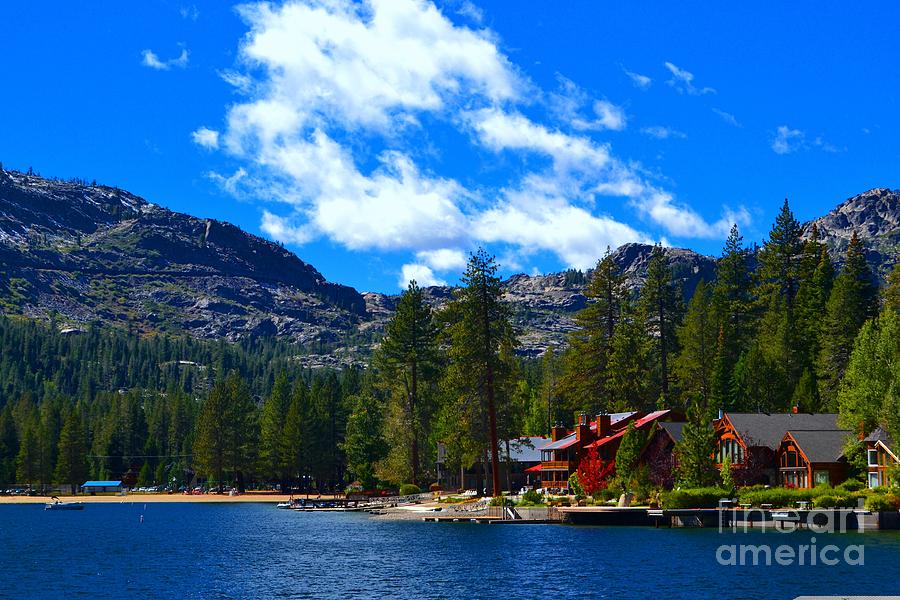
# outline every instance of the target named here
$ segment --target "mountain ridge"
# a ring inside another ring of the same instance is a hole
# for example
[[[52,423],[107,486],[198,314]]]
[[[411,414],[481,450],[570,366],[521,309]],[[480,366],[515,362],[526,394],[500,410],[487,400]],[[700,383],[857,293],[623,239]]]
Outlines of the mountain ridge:
[[[0,285],[0,311],[42,319],[53,319],[72,328],[94,320],[144,333],[185,333],[203,338],[237,339],[246,336],[287,336],[321,356],[311,366],[346,364],[367,353],[377,341],[394,308],[398,295],[362,291],[328,281],[320,272],[281,245],[246,232],[231,223],[173,212],[119,188],[74,181],[68,182],[0,169],[0,268],[8,273]],[[585,306],[586,274],[570,271],[540,275],[514,274],[502,282],[506,300],[511,304],[523,355],[538,356],[550,345],[562,346],[575,326],[573,314]],[[804,224],[804,235],[810,235],[813,224],[838,261],[854,228],[867,245],[867,258],[881,276],[896,259],[896,248],[900,240],[900,194],[887,188],[875,188],[844,201],[829,213]],[[689,299],[700,279],[713,280],[716,259],[685,248],[664,248],[674,276]],[[612,252],[631,289],[642,287],[653,246],[631,243]],[[425,287],[426,299],[438,307],[452,298],[452,286]]]

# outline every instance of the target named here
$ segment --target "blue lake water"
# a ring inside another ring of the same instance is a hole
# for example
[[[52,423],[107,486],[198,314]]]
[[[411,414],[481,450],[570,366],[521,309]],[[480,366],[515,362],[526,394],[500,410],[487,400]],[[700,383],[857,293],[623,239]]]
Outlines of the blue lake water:
[[[564,598],[573,597],[790,598],[803,594],[900,594],[900,535],[896,532],[818,535],[817,546],[864,544],[864,566],[721,566],[715,556],[720,544],[810,544],[810,532],[723,534],[711,529],[608,528],[541,525],[505,526],[378,521],[357,513],[300,513],[275,509],[271,504],[121,504],[90,504],[82,511],[43,512],[41,505],[0,505],[0,597],[167,598],[333,598],[368,597],[419,598]]]

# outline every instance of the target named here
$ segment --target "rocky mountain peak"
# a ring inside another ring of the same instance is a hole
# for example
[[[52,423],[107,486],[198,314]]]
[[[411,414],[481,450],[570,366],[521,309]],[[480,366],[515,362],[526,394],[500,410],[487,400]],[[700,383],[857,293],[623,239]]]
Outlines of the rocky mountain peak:
[[[897,255],[900,248],[900,191],[887,188],[875,188],[847,199],[827,214],[804,224],[804,235],[809,236],[816,225],[820,239],[827,245],[834,261],[842,262],[849,242],[855,232],[864,244],[868,261],[875,271],[882,276],[889,272],[897,260]]]

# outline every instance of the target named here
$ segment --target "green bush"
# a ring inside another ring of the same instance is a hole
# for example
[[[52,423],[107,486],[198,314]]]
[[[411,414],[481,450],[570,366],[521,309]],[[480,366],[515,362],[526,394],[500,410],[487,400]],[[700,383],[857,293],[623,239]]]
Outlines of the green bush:
[[[757,487],[740,489],[738,493],[740,502],[757,506],[764,504],[770,504],[775,508],[790,508],[796,503],[802,501],[812,502],[817,497],[828,495],[836,495],[831,486],[824,485],[811,489],[789,488],[778,487],[761,489]],[[838,495],[849,496],[846,492]]]
[[[667,491],[661,493],[660,498],[662,507],[668,509],[697,508],[716,508],[720,499],[728,497],[730,491],[717,487],[706,487],[704,488],[690,488]]]
[[[402,496],[417,494],[421,493],[420,488],[416,485],[411,483],[407,483],[400,486],[399,493]]]
[[[489,503],[490,506],[513,506],[514,504],[512,500],[504,496],[496,496],[492,497]]]
[[[893,494],[873,494],[866,499],[865,506],[866,509],[873,512],[890,512],[900,510],[900,498]]]
[[[865,487],[864,483],[858,480],[850,479],[835,487],[835,489],[844,491],[849,492],[857,492],[863,490]]]
[[[852,508],[856,506],[856,499],[850,496],[844,495],[827,494],[816,497],[813,502],[814,508]]]
[[[545,503],[543,495],[533,490],[527,490],[522,496],[519,505],[522,506],[528,505],[531,506],[539,506]]]

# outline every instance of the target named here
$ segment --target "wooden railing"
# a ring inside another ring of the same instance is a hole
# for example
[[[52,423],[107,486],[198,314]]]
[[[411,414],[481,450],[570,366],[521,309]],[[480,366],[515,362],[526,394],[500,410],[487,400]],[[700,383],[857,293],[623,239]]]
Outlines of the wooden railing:
[[[542,465],[542,471],[546,471],[551,470],[558,469],[562,470],[563,469],[571,471],[575,469],[575,463],[572,461],[545,461],[541,463]]]

